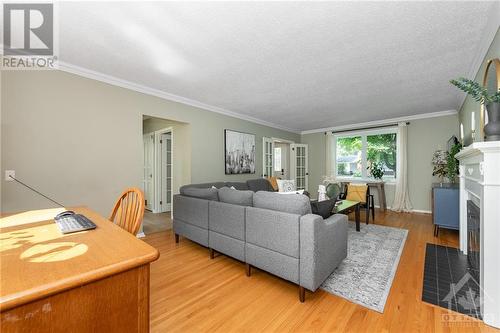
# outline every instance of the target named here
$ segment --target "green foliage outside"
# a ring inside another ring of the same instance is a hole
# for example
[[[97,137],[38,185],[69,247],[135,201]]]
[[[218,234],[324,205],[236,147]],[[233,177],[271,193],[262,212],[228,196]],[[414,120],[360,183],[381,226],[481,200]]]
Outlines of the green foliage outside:
[[[367,136],[367,161],[371,163],[377,163],[381,168],[385,165],[387,169],[396,170],[396,146],[397,142],[395,133],[385,134],[371,135]],[[362,148],[362,139],[360,135],[355,137],[345,137],[337,139],[337,154],[343,156],[356,155]],[[339,174],[343,174],[340,171],[340,163],[339,166]],[[362,175],[358,172],[360,177]]]

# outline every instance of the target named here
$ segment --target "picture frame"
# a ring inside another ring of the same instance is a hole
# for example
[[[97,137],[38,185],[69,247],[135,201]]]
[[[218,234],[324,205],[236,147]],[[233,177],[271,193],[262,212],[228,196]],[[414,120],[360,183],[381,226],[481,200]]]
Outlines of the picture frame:
[[[224,157],[225,173],[226,175],[235,174],[255,174],[256,170],[256,153],[255,134],[247,133],[228,129],[224,129]]]

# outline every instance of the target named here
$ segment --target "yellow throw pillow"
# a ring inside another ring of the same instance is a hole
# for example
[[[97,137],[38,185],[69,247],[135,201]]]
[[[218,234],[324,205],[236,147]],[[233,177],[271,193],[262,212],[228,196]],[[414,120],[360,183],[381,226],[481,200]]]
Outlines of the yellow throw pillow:
[[[368,188],[368,186],[366,185],[354,184],[348,184],[348,186],[346,200],[355,201],[363,203],[366,203],[366,196]]]
[[[273,177],[268,177],[267,179],[270,183],[274,191],[278,191],[278,188],[277,177],[271,176]]]

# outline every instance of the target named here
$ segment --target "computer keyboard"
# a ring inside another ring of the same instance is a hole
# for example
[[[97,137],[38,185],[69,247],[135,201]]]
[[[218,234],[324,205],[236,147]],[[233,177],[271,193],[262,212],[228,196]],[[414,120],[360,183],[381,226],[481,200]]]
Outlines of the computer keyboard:
[[[66,234],[81,231],[88,230],[97,228],[93,222],[83,215],[79,214],[71,214],[73,215],[57,217],[56,216],[55,221],[61,233]]]

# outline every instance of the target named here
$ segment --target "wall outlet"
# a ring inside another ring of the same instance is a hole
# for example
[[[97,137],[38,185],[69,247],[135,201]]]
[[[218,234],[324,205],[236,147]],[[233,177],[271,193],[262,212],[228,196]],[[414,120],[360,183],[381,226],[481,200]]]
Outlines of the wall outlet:
[[[5,181],[14,181],[10,176],[14,177],[15,179],[15,170],[5,170]]]

